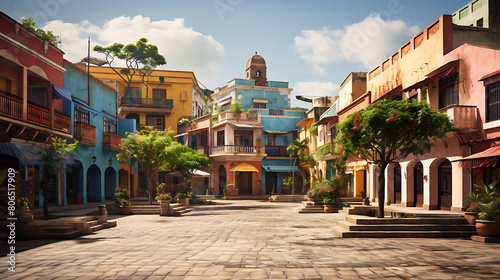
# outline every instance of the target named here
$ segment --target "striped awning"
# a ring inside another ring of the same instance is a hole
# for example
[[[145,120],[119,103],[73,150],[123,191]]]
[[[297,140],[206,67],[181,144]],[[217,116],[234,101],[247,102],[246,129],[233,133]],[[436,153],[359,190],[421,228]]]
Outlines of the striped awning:
[[[500,144],[499,146],[495,146],[478,153],[466,157],[455,161],[459,161],[459,166],[462,167],[469,168],[492,167],[496,165],[498,160],[500,156]]]

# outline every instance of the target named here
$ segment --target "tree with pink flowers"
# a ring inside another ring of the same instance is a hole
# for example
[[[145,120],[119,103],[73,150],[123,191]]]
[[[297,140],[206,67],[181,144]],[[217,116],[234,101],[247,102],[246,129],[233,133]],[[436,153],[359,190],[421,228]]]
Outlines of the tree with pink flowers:
[[[378,218],[384,217],[384,210],[385,194],[384,190],[385,180],[385,170],[388,165],[410,155],[420,155],[429,152],[435,141],[446,136],[453,129],[453,124],[447,115],[433,110],[430,105],[424,101],[419,102],[404,100],[393,100],[384,99],[375,102],[363,109],[352,114],[337,124],[338,132],[336,142],[341,145],[348,154],[353,157],[363,159],[380,167],[378,198],[379,205]]]

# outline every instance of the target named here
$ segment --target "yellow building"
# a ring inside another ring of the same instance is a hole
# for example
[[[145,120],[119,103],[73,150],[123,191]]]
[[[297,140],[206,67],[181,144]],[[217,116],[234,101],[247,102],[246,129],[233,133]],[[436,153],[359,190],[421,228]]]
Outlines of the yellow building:
[[[109,67],[97,66],[91,66],[90,69],[91,74],[108,83],[115,83],[118,89],[118,118],[136,119],[137,128],[144,126],[152,126],[156,129],[163,130],[169,128],[177,132],[177,124],[180,119],[184,117],[199,117],[204,115],[208,110],[206,103],[206,99],[198,84],[197,80],[193,72],[187,71],[153,70],[151,74],[147,76],[144,84],[138,72],[134,75],[128,92],[125,92],[127,84],[122,78]],[[119,73],[122,68],[115,68]]]

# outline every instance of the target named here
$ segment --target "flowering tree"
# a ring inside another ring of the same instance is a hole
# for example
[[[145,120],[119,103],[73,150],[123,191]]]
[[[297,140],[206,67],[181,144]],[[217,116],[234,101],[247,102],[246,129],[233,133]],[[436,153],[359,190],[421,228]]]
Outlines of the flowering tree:
[[[52,137],[52,145],[43,146],[40,155],[40,160],[43,164],[42,169],[42,174],[37,183],[36,188],[37,192],[41,192],[43,199],[43,207],[44,217],[49,217],[48,208],[48,195],[51,190],[53,190],[54,184],[54,180],[57,176],[57,171],[62,165],[62,158],[65,154],[74,150],[77,146],[78,142],[77,140],[72,144],[67,144],[65,138],[64,140],[58,137]]]
[[[309,147],[308,145],[309,141],[309,137],[302,140],[296,139],[287,147],[287,151],[290,157],[296,157],[293,164],[293,168],[290,168],[292,173],[292,195],[295,191],[295,165],[298,159],[301,164],[307,165],[312,168],[314,167],[316,163],[313,157],[309,153]],[[306,185],[306,177],[304,169],[299,169],[300,174],[303,180],[302,194],[304,194],[305,189]]]
[[[208,166],[210,162],[208,157],[204,153],[200,153],[193,149],[187,146],[182,146],[177,150],[178,156],[175,158],[177,159],[173,166],[173,169],[178,171],[182,174],[186,184],[189,189],[191,185],[191,179],[196,169],[200,169],[205,166]]]
[[[350,155],[377,164],[380,168],[378,196],[379,204],[379,210],[378,217],[384,217],[385,187],[385,170],[388,164],[411,155],[420,155],[430,151],[434,141],[445,136],[454,126],[447,115],[434,111],[426,101],[418,102],[406,100],[402,101],[394,100],[380,100],[359,111],[352,114],[337,125],[338,131],[336,142],[342,145],[346,152]]]

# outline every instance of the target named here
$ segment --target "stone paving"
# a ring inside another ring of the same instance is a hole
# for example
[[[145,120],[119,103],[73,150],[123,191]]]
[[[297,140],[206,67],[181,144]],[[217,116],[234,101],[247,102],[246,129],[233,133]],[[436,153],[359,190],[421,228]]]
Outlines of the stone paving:
[[[72,240],[18,242],[16,257],[16,273],[7,271],[7,257],[0,258],[1,265],[0,279],[477,279],[500,278],[500,244],[486,244],[464,239],[340,239],[330,231],[335,222],[344,218],[342,214],[297,214],[298,203],[273,203],[258,201],[218,200],[215,205],[196,206],[193,212],[181,217],[162,217],[154,215],[138,215],[117,217],[118,226]]]

